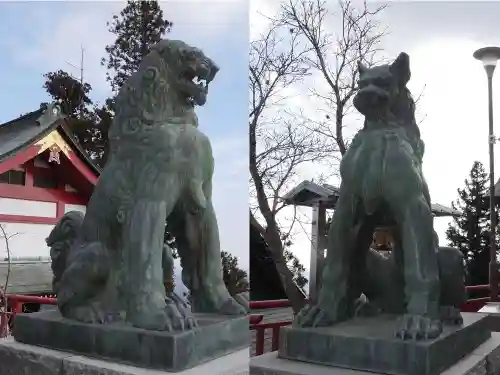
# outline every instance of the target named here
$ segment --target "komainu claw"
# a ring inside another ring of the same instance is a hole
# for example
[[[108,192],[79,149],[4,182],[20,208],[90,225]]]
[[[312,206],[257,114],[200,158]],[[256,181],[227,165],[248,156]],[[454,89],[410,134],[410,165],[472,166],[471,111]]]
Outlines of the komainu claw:
[[[442,325],[440,319],[431,319],[430,317],[419,315],[405,314],[400,319],[398,327],[395,333],[395,337],[404,340],[410,340],[414,341],[434,339],[440,335],[442,331]]]
[[[317,305],[307,305],[297,314],[293,322],[293,325],[299,327],[314,327],[329,326],[335,324],[336,320],[331,318],[328,313]]]

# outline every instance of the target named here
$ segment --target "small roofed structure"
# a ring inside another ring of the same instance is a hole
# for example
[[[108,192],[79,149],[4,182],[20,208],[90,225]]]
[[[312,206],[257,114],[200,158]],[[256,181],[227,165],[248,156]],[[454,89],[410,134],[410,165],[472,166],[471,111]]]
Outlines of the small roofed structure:
[[[312,207],[316,205],[321,201],[324,205],[326,209],[334,209],[338,199],[339,194],[339,190],[337,187],[327,184],[320,185],[310,181],[306,180],[300,183],[283,197],[286,203],[291,205]],[[432,211],[435,217],[457,216],[461,215],[461,212],[452,208],[439,204],[432,204]],[[499,191],[500,193],[500,185],[498,185]]]
[[[311,207],[313,211],[312,216],[311,245],[310,275],[309,280],[309,288],[310,298],[314,301],[318,289],[320,278],[324,264],[326,245],[326,209],[335,209],[339,196],[339,188],[328,184],[319,184],[306,180],[300,183],[283,197],[284,201],[290,205]],[[390,235],[390,228],[377,228],[375,234],[373,247],[380,251],[386,252],[390,250],[390,243],[392,239]],[[461,215],[460,211],[445,206],[440,204],[432,204],[432,212],[435,217],[439,217],[456,216]]]

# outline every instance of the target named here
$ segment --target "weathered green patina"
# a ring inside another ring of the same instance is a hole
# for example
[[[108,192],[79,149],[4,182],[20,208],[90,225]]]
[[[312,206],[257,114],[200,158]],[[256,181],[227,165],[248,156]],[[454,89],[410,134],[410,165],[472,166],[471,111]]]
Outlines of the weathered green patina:
[[[329,233],[326,263],[318,299],[315,304],[306,307],[296,316],[295,325],[305,327],[330,325],[354,317],[357,313],[379,311],[402,314],[395,335],[403,339],[409,338],[415,340],[435,338],[441,334],[443,321],[455,324],[462,322],[459,309],[464,296],[462,255],[453,249],[438,249],[438,240],[433,228],[433,218],[428,188],[422,172],[424,146],[415,118],[415,104],[406,85],[410,79],[409,56],[402,52],[392,64],[368,68],[359,63],[359,90],[354,99],[355,108],[365,116],[364,126],[355,136],[340,165],[342,181],[338,200]],[[396,245],[391,259],[386,259],[369,250],[374,228],[378,225],[396,225],[395,237]],[[369,303],[359,303],[362,292],[369,297]]]
[[[124,321],[136,327],[154,330],[185,330],[197,325],[193,315],[178,299],[164,293],[162,264],[168,268],[169,254],[163,246],[164,226],[167,218],[170,232],[175,236],[183,270],[183,281],[191,292],[194,312],[236,315],[245,314],[247,309],[232,298],[226,288],[222,278],[218,226],[211,198],[214,163],[210,141],[198,128],[195,105],[205,105],[209,83],[214,79],[218,69],[215,63],[199,50],[180,41],[164,40],[153,47],[141,64],[139,70],[130,77],[117,96],[115,117],[109,133],[110,156],[88,204],[85,216],[76,212],[66,213],[47,239],[53,263],[54,285],[59,309],[64,317],[90,323],[104,323]]]

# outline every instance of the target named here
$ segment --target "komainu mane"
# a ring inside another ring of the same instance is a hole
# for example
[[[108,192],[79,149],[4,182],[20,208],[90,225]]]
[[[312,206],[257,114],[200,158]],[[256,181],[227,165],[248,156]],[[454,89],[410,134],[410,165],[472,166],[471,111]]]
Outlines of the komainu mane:
[[[183,282],[191,291],[193,311],[237,315],[246,313],[246,309],[229,295],[222,278],[218,226],[211,200],[214,163],[209,139],[200,131],[194,110],[195,106],[205,104],[209,84],[214,78],[219,68],[203,52],[180,41],[163,40],[154,46],[142,62],[137,72],[132,75],[121,89],[116,100],[116,115],[109,132],[110,156],[88,204],[85,216],[76,212],[65,214],[47,239],[51,253],[58,307],[64,317],[84,322],[102,323],[125,321],[139,328],[158,330],[186,329],[195,326],[196,322],[191,313],[172,296],[166,296],[163,284],[164,249],[163,245],[165,221],[176,239],[183,270]]]
[[[300,312],[293,323],[299,326],[321,326],[330,325],[353,317],[357,314],[382,312],[400,314],[401,318],[395,334],[398,338],[416,340],[434,338],[441,334],[443,323],[460,324],[462,320],[459,308],[465,298],[464,271],[461,254],[458,250],[438,247],[438,238],[434,231],[429,190],[422,172],[422,162],[424,147],[415,119],[415,104],[406,85],[410,79],[409,56],[402,52],[393,64],[376,66],[369,68],[359,63],[359,90],[354,99],[355,108],[365,116],[364,127],[357,133],[340,166],[342,181],[337,204],[330,228],[326,264],[317,301]],[[395,226],[395,244],[391,257],[387,259],[370,249],[374,228],[379,225]],[[359,299],[362,293],[368,298],[368,304]]]

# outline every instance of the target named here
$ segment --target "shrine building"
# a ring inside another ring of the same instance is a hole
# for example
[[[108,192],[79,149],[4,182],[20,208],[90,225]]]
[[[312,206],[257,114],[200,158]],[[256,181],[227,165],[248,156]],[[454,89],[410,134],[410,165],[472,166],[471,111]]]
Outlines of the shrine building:
[[[8,293],[21,294],[44,295],[51,293],[52,273],[50,267],[49,249],[46,245],[45,239],[63,214],[72,210],[84,212],[100,172],[99,168],[79,145],[71,133],[59,106],[51,103],[47,108],[34,111],[6,123],[0,124],[0,285],[4,284],[8,269],[7,242],[9,247],[11,268],[7,288]]]

